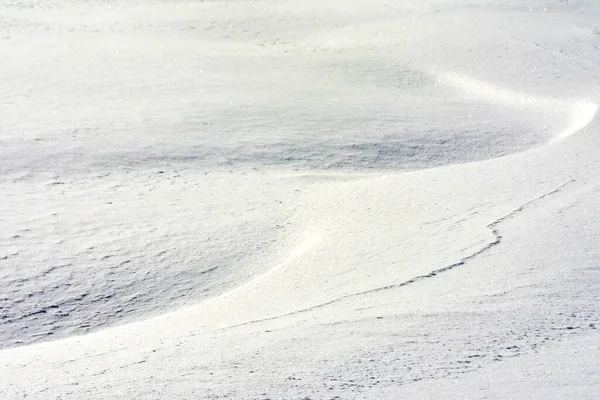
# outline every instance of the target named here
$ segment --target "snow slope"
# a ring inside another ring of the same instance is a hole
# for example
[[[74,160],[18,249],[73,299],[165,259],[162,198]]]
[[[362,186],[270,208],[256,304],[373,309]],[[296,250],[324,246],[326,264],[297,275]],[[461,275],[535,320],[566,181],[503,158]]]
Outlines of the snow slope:
[[[598,236],[600,121],[597,112],[600,95],[600,11],[596,2],[531,1],[442,2],[264,1],[152,2],[121,1],[108,3],[12,1],[0,4],[0,86],[6,98],[0,105],[0,211],[0,396],[7,398],[460,398],[597,398],[600,394],[600,373],[594,360],[600,352]]]

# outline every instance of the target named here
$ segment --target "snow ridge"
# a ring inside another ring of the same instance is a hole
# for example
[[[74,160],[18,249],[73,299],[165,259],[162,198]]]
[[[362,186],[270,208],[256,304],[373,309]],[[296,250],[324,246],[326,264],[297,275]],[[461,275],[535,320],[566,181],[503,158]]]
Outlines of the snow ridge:
[[[215,331],[220,331],[272,320],[308,312],[328,306],[339,302],[348,299],[392,289],[396,289],[416,283],[426,279],[432,278],[461,266],[472,260],[496,246],[502,243],[502,237],[497,226],[525,210],[528,207],[540,201],[561,191],[567,186],[576,180],[570,179],[552,190],[542,194],[526,202],[517,208],[490,223],[486,227],[491,230],[494,239],[478,250],[454,263],[432,271],[427,274],[416,276],[403,282],[384,286],[342,296],[332,300],[306,308],[291,312],[271,317],[254,320],[217,329]]]

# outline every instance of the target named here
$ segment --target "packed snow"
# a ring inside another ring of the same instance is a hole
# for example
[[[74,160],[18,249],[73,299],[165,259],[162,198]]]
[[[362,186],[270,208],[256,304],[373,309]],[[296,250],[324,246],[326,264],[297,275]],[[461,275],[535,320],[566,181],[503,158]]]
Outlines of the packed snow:
[[[457,1],[309,0],[107,1],[11,0],[0,2],[0,320],[0,398],[55,399],[335,399],[461,398],[600,399],[600,150],[600,3],[594,0],[512,0]]]

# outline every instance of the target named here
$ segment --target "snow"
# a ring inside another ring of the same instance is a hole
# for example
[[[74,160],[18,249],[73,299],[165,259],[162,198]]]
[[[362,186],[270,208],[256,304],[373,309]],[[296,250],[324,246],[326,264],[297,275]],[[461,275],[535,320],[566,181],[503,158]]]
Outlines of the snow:
[[[123,398],[312,398],[598,398],[600,394],[600,355],[599,174],[600,118],[600,7],[594,1],[440,1],[433,4],[404,1],[222,1],[182,2],[122,0],[109,2],[14,0],[0,4],[0,175],[0,398]]]

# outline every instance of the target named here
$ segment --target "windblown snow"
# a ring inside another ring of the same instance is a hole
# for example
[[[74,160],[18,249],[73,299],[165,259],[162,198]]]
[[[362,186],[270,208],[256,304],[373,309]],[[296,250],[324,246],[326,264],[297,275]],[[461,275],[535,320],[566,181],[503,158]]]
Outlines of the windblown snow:
[[[482,398],[600,399],[600,199],[600,3],[593,0],[382,1],[348,0],[71,1],[8,0],[0,6],[0,398],[55,399],[317,399]]]

